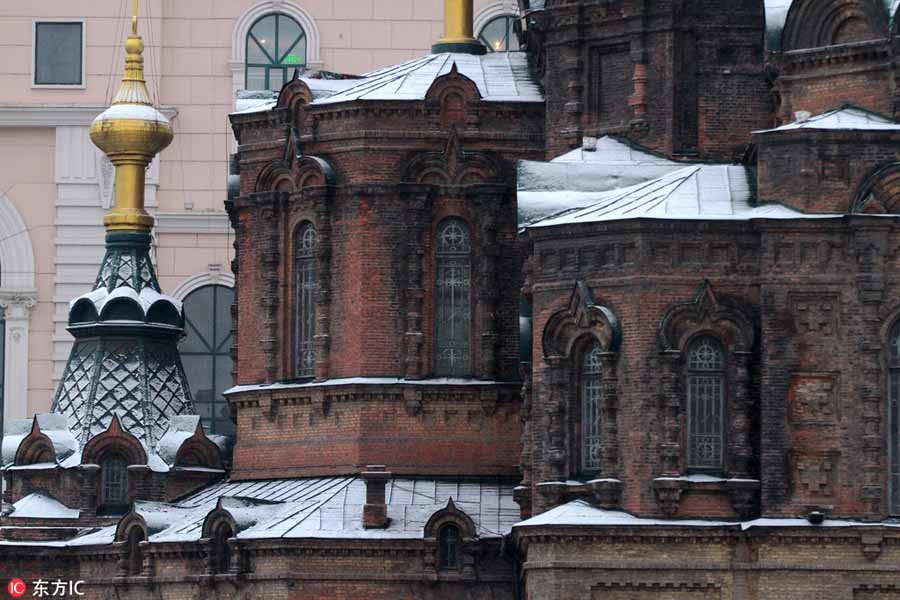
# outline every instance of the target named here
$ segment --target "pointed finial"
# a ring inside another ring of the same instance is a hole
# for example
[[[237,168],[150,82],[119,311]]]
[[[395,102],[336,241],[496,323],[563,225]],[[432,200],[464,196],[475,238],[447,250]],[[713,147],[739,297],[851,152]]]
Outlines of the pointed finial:
[[[137,35],[138,29],[138,0],[134,0],[134,5],[132,23],[132,31],[133,35]]]

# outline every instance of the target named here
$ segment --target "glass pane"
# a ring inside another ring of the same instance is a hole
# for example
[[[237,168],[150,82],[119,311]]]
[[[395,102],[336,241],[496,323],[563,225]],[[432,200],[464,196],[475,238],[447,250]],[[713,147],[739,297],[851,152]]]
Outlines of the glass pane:
[[[490,21],[482,30],[480,35],[480,39],[487,47],[491,52],[506,52],[508,47],[507,36],[508,28],[507,17],[499,17]]]
[[[285,69],[277,67],[268,68],[269,76],[269,82],[268,89],[277,91],[283,87],[285,79]]]
[[[246,89],[251,90],[266,90],[266,71],[265,67],[247,67],[246,85]]]
[[[276,55],[275,51],[276,41],[276,15],[269,15],[262,18],[255,23],[251,29],[249,35],[257,41],[259,45],[259,49],[263,50],[269,57],[259,62],[265,64],[272,63]]]
[[[212,376],[213,360],[212,356],[207,354],[203,355],[183,355],[182,358],[183,365],[195,400],[202,401],[205,399],[208,401],[212,400],[212,391],[213,385]],[[204,394],[208,394],[210,398],[203,398]]]
[[[693,343],[689,353],[688,364],[688,368],[692,370],[716,371],[722,370],[724,359],[721,348],[717,341],[711,338],[701,338]]]
[[[234,298],[234,291],[230,288],[222,286],[216,286],[216,304],[214,345],[218,352],[223,352],[227,353],[230,349],[227,343],[231,338],[232,322],[231,309]]]
[[[269,57],[263,50],[254,36],[250,35],[247,40],[247,48],[246,59],[248,64],[260,64],[265,65],[271,62]]]
[[[509,17],[511,18],[507,18],[508,29],[507,38],[507,51],[517,51],[521,50],[518,37],[516,34],[515,27],[518,19]]]
[[[187,327],[189,336],[193,334],[197,336],[202,345],[191,345],[189,349],[187,346],[184,350],[191,351],[195,348],[202,348],[207,349],[212,347],[214,338],[213,323],[213,297],[214,291],[213,286],[205,286],[191,293],[184,301],[184,310],[186,319],[192,327]]]
[[[299,24],[289,17],[280,14],[279,19],[278,44],[279,62],[287,62],[283,59],[303,36],[303,31]]]
[[[82,27],[80,23],[36,23],[35,58],[35,84],[82,85]]]
[[[688,385],[689,399],[688,414],[690,419],[688,424],[690,444],[689,466],[701,468],[716,468],[722,466],[723,422],[723,379],[719,374],[710,376],[690,376]]]

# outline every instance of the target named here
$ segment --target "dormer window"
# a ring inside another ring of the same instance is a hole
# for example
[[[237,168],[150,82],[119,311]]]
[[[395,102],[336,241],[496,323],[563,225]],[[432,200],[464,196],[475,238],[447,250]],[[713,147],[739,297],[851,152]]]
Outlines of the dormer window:
[[[438,541],[438,565],[441,570],[452,570],[459,569],[461,565],[461,533],[459,527],[454,524],[446,524],[439,530]]]
[[[221,574],[228,572],[231,564],[231,548],[227,541],[234,536],[231,526],[226,522],[222,522],[215,528],[212,540],[212,546],[213,558],[212,565],[214,573]]]
[[[101,465],[101,506],[107,510],[116,510],[125,507],[128,501],[127,460],[120,454],[112,454],[104,459]]]

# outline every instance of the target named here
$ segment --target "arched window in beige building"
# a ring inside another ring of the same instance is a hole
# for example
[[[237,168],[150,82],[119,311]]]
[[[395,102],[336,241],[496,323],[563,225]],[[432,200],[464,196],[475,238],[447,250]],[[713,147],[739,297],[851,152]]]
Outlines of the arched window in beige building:
[[[246,90],[279,90],[288,79],[290,70],[306,65],[307,41],[305,31],[297,21],[285,14],[275,13],[260,17],[252,26],[246,37]]]
[[[508,14],[495,17],[486,23],[479,31],[478,39],[487,47],[489,52],[504,52],[517,51],[521,50],[518,37],[515,31],[515,25],[518,18],[513,15]]]

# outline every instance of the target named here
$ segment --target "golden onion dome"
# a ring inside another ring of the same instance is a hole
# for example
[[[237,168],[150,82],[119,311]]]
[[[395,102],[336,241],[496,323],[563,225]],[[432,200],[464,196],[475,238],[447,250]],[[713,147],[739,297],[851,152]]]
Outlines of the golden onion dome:
[[[115,208],[103,219],[108,230],[138,231],[149,232],[153,224],[153,219],[144,209],[144,187],[145,171],[155,155],[167,147],[173,139],[173,129],[167,118],[154,107],[144,78],[143,57],[144,44],[137,32],[137,0],[135,0],[135,15],[132,22],[132,33],[125,44],[126,56],[124,76],[111,106],[97,117],[91,125],[90,136],[94,144],[107,154],[116,169],[115,185],[116,189]]]

